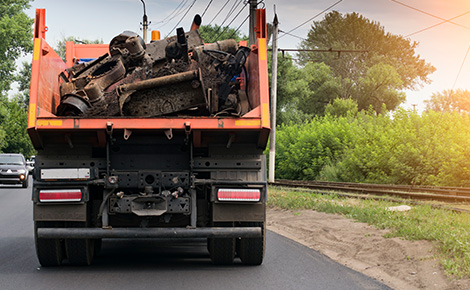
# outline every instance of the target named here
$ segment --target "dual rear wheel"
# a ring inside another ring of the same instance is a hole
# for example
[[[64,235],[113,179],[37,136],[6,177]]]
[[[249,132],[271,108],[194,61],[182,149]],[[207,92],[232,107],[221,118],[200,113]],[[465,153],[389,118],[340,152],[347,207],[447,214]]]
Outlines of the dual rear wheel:
[[[262,227],[262,237],[256,238],[243,238],[239,239],[229,238],[212,238],[208,239],[208,249],[212,263],[219,265],[225,265],[232,264],[237,254],[243,264],[250,265],[259,265],[263,262],[265,251],[265,228],[264,223],[248,223],[243,226],[258,227]]]
[[[43,267],[56,266],[60,266],[66,259],[72,265],[90,265],[94,257],[99,251],[101,247],[101,239],[43,239],[37,237],[37,228],[85,227],[85,223],[69,222],[45,222],[37,221],[35,224],[35,243],[37,256],[40,263]],[[232,264],[237,254],[243,264],[250,265],[259,265],[263,262],[265,250],[265,228],[264,223],[248,223],[244,226],[258,227],[262,227],[262,237],[256,238],[243,238],[239,239],[229,238],[212,238],[208,239],[208,248],[212,263],[219,265],[225,265]]]
[[[86,223],[70,222],[43,222],[37,221],[35,224],[35,243],[37,256],[40,263],[43,267],[54,266],[58,266],[62,264],[65,259],[72,265],[90,265],[97,250],[95,246],[99,249],[101,240],[83,239],[43,239],[37,237],[37,229],[42,228],[80,227],[84,227]]]

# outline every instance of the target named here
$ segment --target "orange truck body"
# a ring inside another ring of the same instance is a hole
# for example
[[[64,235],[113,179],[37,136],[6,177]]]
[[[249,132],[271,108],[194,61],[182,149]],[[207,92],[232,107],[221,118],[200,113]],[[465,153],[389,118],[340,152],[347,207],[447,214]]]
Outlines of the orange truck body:
[[[241,79],[248,98],[250,111],[240,116],[171,116],[155,117],[109,116],[92,117],[82,116],[58,116],[57,109],[61,101],[60,90],[62,78],[58,76],[79,59],[94,59],[109,51],[108,44],[66,44],[66,61],[65,63],[46,41],[45,9],[36,9],[28,123],[27,130],[34,146],[38,150],[33,176],[33,217],[35,225],[35,242],[38,259],[42,266],[60,266],[65,259],[75,265],[89,265],[103,238],[207,238],[210,257],[214,264],[230,264],[238,256],[243,264],[258,265],[263,261],[265,249],[265,232],[267,189],[265,148],[269,137],[270,127],[265,10],[257,10],[256,43],[251,46]]]

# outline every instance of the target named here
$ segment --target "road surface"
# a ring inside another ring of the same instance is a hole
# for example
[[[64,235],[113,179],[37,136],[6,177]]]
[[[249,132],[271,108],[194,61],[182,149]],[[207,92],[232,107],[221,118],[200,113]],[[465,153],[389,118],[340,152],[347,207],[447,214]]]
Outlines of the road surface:
[[[321,254],[293,241],[271,232],[267,233],[267,249],[265,259],[261,266],[243,266],[238,260],[232,266],[213,266],[210,261],[204,240],[187,240],[183,242],[172,240],[104,240],[101,254],[95,258],[93,264],[87,267],[65,266],[54,268],[42,268],[36,258],[33,235],[31,191],[31,181],[29,189],[0,186],[0,289],[140,289],[295,289],[390,289],[385,285],[341,265]]]

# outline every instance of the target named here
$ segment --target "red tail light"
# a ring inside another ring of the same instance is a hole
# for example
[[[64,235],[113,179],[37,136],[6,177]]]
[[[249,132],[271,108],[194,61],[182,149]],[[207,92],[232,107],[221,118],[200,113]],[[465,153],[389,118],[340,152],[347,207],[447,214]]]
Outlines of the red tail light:
[[[218,191],[217,196],[219,201],[251,201],[255,202],[260,201],[261,195],[260,190],[258,189],[218,189]]]
[[[80,189],[66,189],[64,190],[41,190],[39,193],[39,201],[42,202],[74,202],[81,201],[82,194]]]

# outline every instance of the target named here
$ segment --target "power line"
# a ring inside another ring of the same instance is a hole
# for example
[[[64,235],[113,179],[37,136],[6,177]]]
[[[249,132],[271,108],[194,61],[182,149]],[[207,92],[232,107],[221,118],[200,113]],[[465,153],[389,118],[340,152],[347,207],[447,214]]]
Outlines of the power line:
[[[217,41],[219,37],[223,34],[236,19],[241,13],[245,8],[249,2],[246,2],[245,4],[240,10],[237,14],[228,25],[224,28],[222,32],[219,33],[215,39],[215,41]],[[238,4],[237,7],[239,6]],[[241,3],[240,1],[239,3]],[[233,15],[233,12],[232,13]]]
[[[248,15],[245,19],[237,28],[232,34],[230,37],[231,38],[232,38],[237,34],[239,30],[248,19],[249,19],[250,15]]]
[[[447,20],[443,18],[432,14],[414,7],[411,6],[396,0],[391,0],[391,1],[408,8],[419,12],[427,15],[444,21],[447,22]],[[461,27],[468,29],[470,29],[469,27],[453,22],[449,21],[448,22]]]
[[[235,0],[235,1],[231,8],[227,14],[225,18],[221,24],[219,25],[222,27],[228,19],[234,12],[242,2],[243,1],[238,1],[238,2]],[[244,7],[248,4],[246,3]],[[234,5],[237,4],[236,6]]]
[[[183,16],[178,22],[173,29],[170,30],[170,31],[165,38],[167,38],[171,33],[171,32],[175,30],[181,22],[186,16],[189,12],[193,6],[195,4],[196,0],[194,0],[186,11]]]
[[[317,14],[311,18],[294,28],[287,32],[285,32],[285,34],[279,37],[278,38],[278,39],[281,38],[287,34],[288,34],[302,26],[311,21],[317,17],[321,15],[332,8],[344,0],[340,0],[338,1],[321,12]]]
[[[169,22],[180,14],[181,14],[182,11],[184,6],[187,2],[189,0],[182,0],[178,6],[166,17],[162,20],[154,23],[154,24],[165,23],[159,26],[158,27],[158,28],[162,27],[169,23]]]
[[[290,33],[284,32],[286,31],[279,30],[279,32],[284,33],[288,35],[302,40],[307,40],[304,38]]]
[[[227,0],[220,10],[219,9],[219,13],[218,11],[213,18],[209,23],[208,25],[210,25],[222,11],[231,0]]]
[[[466,53],[462,62],[456,78],[453,85],[452,90],[454,89],[461,72],[464,65],[467,57],[469,53],[470,49],[470,45],[467,49]]]
[[[437,26],[442,25],[442,24],[451,22],[451,20],[453,20],[469,13],[470,13],[470,11],[468,11],[464,13],[447,20],[436,24],[429,27],[425,28],[413,33],[409,34],[403,37],[405,37],[405,38],[425,31],[433,28]]]
[[[211,40],[215,39],[213,38],[217,39],[221,34],[219,33],[221,28],[222,28],[226,21],[233,13],[235,6],[237,3],[237,1],[235,0],[232,6],[227,14],[225,18],[222,22],[217,28],[215,32],[213,32],[211,36]],[[241,2],[242,1],[239,1],[237,7],[238,7]],[[225,6],[225,4],[223,8],[222,6],[222,10]],[[225,3],[227,4],[230,0],[229,1]],[[215,37],[215,35],[216,35],[218,36]]]
[[[203,17],[210,6],[213,1],[214,0],[210,0],[204,11],[201,16],[201,19]]]

